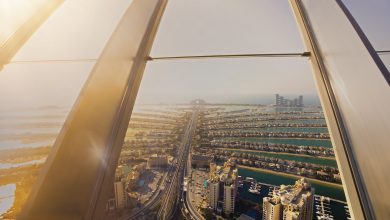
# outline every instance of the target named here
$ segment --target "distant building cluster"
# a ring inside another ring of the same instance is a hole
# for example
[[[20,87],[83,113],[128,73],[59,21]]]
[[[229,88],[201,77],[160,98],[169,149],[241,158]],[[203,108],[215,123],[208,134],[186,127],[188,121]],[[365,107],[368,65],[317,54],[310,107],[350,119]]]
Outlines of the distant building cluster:
[[[210,207],[219,214],[223,213],[227,215],[234,213],[235,205],[238,183],[238,170],[235,162],[231,159],[224,163],[224,167],[218,166],[214,163],[210,163],[210,177],[207,184],[209,193],[208,198]]]
[[[278,94],[276,94],[275,101],[275,106],[280,107],[303,107],[303,96],[301,95],[297,98],[292,99],[294,100],[287,99],[282,96],[281,96]]]
[[[267,197],[263,198],[263,220],[313,220],[314,191],[314,190],[306,180],[303,178],[296,181],[294,185],[281,185],[279,189],[274,189],[272,197]]]

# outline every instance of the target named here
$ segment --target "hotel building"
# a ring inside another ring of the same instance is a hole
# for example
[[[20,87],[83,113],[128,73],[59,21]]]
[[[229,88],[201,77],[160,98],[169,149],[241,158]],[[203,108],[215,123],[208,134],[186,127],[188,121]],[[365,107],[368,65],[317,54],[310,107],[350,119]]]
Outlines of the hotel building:
[[[263,220],[309,220],[313,219],[314,190],[306,180],[303,178],[296,181],[294,185],[281,185],[279,189],[274,189],[272,197],[267,197],[263,198]]]

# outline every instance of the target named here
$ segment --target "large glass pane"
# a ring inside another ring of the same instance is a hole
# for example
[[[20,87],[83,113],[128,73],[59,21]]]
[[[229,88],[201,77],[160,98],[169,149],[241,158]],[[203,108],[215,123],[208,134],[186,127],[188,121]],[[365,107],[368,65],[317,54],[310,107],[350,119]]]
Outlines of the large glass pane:
[[[390,9],[390,2],[385,0],[376,0],[372,1],[358,0],[343,0],[348,9],[354,17],[367,36],[370,41],[373,45],[376,50],[390,50],[390,41],[388,40],[390,35],[390,14],[388,13]]]
[[[354,182],[357,186],[364,212],[373,218],[385,219],[390,217],[389,202],[385,197],[390,194],[387,184],[390,180],[389,175],[382,175],[388,171],[389,149],[388,150],[389,137],[388,132],[390,121],[388,114],[390,95],[389,78],[389,74],[386,68],[382,68],[371,54],[340,6],[336,1],[315,1],[303,0],[303,5],[313,30],[318,47],[324,63],[335,98],[342,123],[341,127],[344,129],[349,142],[346,147],[346,152],[348,152],[350,169],[354,172]],[[358,210],[361,206],[356,202]],[[338,31],[334,32],[336,25]]]
[[[299,33],[296,27],[295,21],[287,1],[244,0],[240,1],[230,0],[215,0],[211,1],[205,0],[171,0],[168,5],[157,35],[152,52],[152,56],[169,56],[192,55],[223,54],[258,53],[273,53],[302,52],[303,48]]]
[[[12,61],[37,60],[66,60],[89,59],[97,59],[101,52],[105,44],[125,11],[130,4],[132,0],[123,0],[117,1],[113,4],[102,0],[83,0],[81,1],[72,0],[64,2],[61,6],[39,29],[16,55]]]
[[[0,216],[5,218],[14,219],[25,201],[46,158],[56,138],[82,87],[93,67],[105,44],[131,1],[127,0],[113,2],[88,0],[78,1],[69,0],[60,6],[55,12],[37,31],[24,46],[18,51],[13,60],[0,71]],[[1,28],[8,28],[11,23],[23,23],[10,14],[17,14],[32,7],[36,1],[0,1],[0,23],[2,35],[8,33]],[[31,15],[26,12],[23,18]]]
[[[249,59],[221,59],[174,61],[155,61],[148,63],[130,122],[107,207],[108,218],[136,219],[138,218],[159,219],[163,216],[170,216],[174,219],[187,218],[203,215],[207,219],[217,215],[237,217],[244,213],[258,219],[266,212],[267,198],[277,201],[280,185],[295,185],[284,188],[293,201],[302,201],[300,195],[307,193],[307,201],[303,202],[315,219],[331,215],[336,219],[346,219],[349,215],[338,168],[327,127],[310,70],[309,62],[304,58],[251,58]],[[300,189],[302,182],[294,182],[303,177],[311,184],[311,188],[306,188],[298,195],[288,189]],[[225,191],[230,189],[234,189],[229,198]],[[276,194],[272,196],[274,189]]]
[[[45,0],[15,0],[11,1],[3,0],[0,3],[0,46],[2,46],[15,32],[35,14],[39,8],[43,6],[47,1]]]
[[[30,64],[9,64],[0,74],[0,189],[3,193],[0,198],[1,214],[8,213],[3,217],[13,219],[20,210],[28,195],[40,169],[46,158],[74,102],[94,63],[38,63]]]
[[[379,51],[379,56],[383,62],[386,66],[389,71],[390,69],[389,59],[390,49],[390,41],[388,40],[390,36],[390,15],[388,12],[390,9],[390,2],[383,0],[368,1],[360,0],[345,0],[343,1],[354,18],[362,29],[364,33],[376,51]]]
[[[386,65],[387,69],[390,69],[390,53],[384,53],[380,55],[380,57],[385,65]]]

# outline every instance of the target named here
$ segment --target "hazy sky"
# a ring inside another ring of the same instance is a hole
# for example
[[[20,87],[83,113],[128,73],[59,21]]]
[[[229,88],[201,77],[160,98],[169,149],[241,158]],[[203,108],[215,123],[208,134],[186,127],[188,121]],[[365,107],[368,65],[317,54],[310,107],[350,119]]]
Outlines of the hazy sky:
[[[301,52],[304,50],[288,1],[284,0],[273,1],[268,0],[170,0],[155,41],[152,51],[153,56],[254,53]],[[168,61],[155,61],[148,64],[137,101],[149,102],[183,101],[197,97],[212,101],[227,101],[241,102],[260,99],[265,96],[276,93],[312,95],[316,93],[308,62],[305,58],[259,58],[257,59],[245,59],[205,60],[178,62]],[[16,60],[92,58],[97,58],[112,31],[132,0],[67,0],[32,37],[13,59]],[[68,106],[73,103],[94,63],[69,63],[9,64],[0,73],[0,107],[55,105]],[[377,50],[390,49],[389,35],[390,31],[390,3],[386,0],[345,0]],[[384,55],[385,62],[390,66],[390,55]]]

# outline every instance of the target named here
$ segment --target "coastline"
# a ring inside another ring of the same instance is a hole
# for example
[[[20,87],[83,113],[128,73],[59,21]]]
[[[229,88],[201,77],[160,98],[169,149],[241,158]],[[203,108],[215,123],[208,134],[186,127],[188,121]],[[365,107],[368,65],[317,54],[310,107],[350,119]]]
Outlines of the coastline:
[[[298,175],[292,174],[279,172],[271,170],[261,168],[238,165],[239,169],[240,168],[251,170],[256,172],[260,172],[278,175],[281,176],[288,177],[296,179],[302,178],[303,177]],[[343,187],[341,184],[333,183],[328,182],[311,178],[305,177],[303,178],[306,178],[309,182],[314,183],[321,185],[332,187],[336,188],[343,189]]]
[[[280,154],[294,156],[304,157],[309,158],[318,159],[331,160],[335,161],[335,158],[329,157],[318,156],[314,156],[302,154],[287,153],[283,152],[272,152],[260,150],[253,150],[245,149],[227,148],[218,148],[216,149],[221,149],[231,151],[238,151],[253,152],[257,152],[269,154]]]
[[[276,137],[278,136],[272,137],[250,137],[240,136],[236,137],[236,136],[225,137],[221,136],[217,136],[216,138],[248,138],[265,139],[286,139],[303,140],[325,140],[330,141],[330,138],[314,138],[298,137]]]
[[[288,141],[288,144],[299,145],[310,147],[321,147],[331,149],[333,149],[330,139],[326,139],[306,138],[301,138],[297,137],[291,138],[293,137],[259,137],[216,137],[217,140],[237,141],[256,142],[260,142],[265,143],[263,142],[274,143],[278,143],[287,144],[284,142]],[[308,145],[309,144],[299,143],[292,143],[295,141],[306,141],[313,142],[311,141],[318,142],[328,142],[328,144],[324,144],[319,145],[311,143]]]

